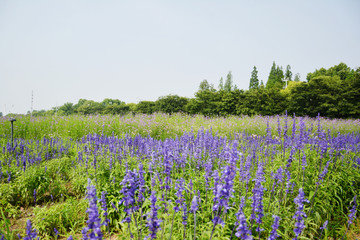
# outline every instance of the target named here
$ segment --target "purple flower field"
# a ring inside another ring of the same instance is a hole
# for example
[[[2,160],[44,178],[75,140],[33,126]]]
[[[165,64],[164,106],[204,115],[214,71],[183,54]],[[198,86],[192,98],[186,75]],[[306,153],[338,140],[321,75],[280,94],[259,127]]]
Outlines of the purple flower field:
[[[18,135],[12,146],[5,120],[0,123],[0,212],[0,234],[6,239],[83,239],[285,239],[354,239],[359,236],[358,206],[357,197],[360,193],[360,136],[358,120],[337,120],[284,117],[209,118],[159,115],[149,116],[143,115],[132,118],[96,117],[74,117],[54,119],[24,119],[17,122]]]

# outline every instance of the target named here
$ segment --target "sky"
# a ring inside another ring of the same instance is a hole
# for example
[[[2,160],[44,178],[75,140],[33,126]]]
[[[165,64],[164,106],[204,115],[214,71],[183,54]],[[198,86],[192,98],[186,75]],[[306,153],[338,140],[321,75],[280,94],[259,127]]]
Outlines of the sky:
[[[281,1],[253,0],[249,1],[233,0],[190,0],[172,1],[148,0],[144,1],[132,0],[63,0],[59,1],[49,0],[0,0],[0,111],[5,115],[9,113],[26,113],[33,105],[33,110],[50,109],[68,102],[77,103],[79,99],[101,101],[106,98],[119,99],[127,103],[135,103],[145,100],[154,101],[160,97],[172,94],[187,97],[193,97],[203,79],[217,87],[221,77],[225,78],[231,70],[234,83],[241,89],[248,89],[252,68],[257,66],[259,79],[266,83],[273,61],[284,68],[289,64],[294,75],[299,72],[302,81],[306,81],[306,74],[322,67],[327,68],[343,62],[352,68],[360,67],[360,1],[354,0],[305,0]]]

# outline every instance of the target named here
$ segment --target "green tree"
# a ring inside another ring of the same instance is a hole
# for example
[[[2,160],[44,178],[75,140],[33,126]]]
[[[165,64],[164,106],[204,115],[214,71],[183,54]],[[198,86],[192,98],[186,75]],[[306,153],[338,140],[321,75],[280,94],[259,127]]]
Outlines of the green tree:
[[[242,98],[238,103],[236,107],[236,113],[240,115],[255,115],[253,114],[268,115],[280,114],[285,111],[287,103],[286,99],[286,95],[274,88],[268,90],[264,88],[260,88],[252,91],[247,91],[243,94]]]
[[[211,91],[215,91],[215,90],[212,84],[209,84],[207,80],[205,79],[200,83],[199,90],[200,91],[206,90]]]
[[[284,84],[283,80],[284,78],[284,74],[282,68],[282,67],[277,66],[274,61],[271,69],[269,75],[268,80],[266,84],[266,89],[270,89],[273,88],[279,90],[283,88]]]
[[[107,114],[116,115],[116,114],[123,115],[129,112],[130,111],[130,107],[124,103],[125,104],[118,104],[120,105],[114,104],[116,105],[110,105],[106,106],[104,110],[103,109],[103,114]]]
[[[224,91],[230,92],[230,91],[234,90],[234,87],[232,77],[233,79],[232,74],[230,70],[228,74],[227,75],[227,76],[224,86]]]
[[[81,113],[77,110],[88,100],[84,99],[79,99],[77,105],[76,103],[73,107],[75,113]]]
[[[225,89],[224,88],[223,78],[221,77],[218,88],[220,91]]]
[[[312,73],[308,73],[306,78],[308,82],[309,81],[313,78],[315,78],[319,76],[328,76],[333,77],[337,76],[342,80],[350,79],[354,76],[355,70],[353,70],[344,63],[340,63],[340,64],[334,66],[328,69],[322,68],[321,68],[318,70],[316,70]]]
[[[33,113],[32,114],[34,117],[45,116],[47,115],[47,111],[45,110],[33,110]]]
[[[85,114],[83,115],[96,114],[100,114],[103,112],[104,108],[104,107],[101,103],[93,101],[94,100],[87,100],[81,104],[77,109],[78,113]]]
[[[155,107],[157,111],[160,111],[166,113],[184,112],[185,112],[185,107],[188,102],[188,99],[184,97],[181,97],[177,95],[168,95],[158,98],[158,99],[155,103]]]
[[[3,113],[1,111],[0,113],[0,117],[3,117]]]
[[[256,66],[255,67],[254,65],[253,70],[251,74],[250,82],[249,86],[249,90],[252,89],[257,89],[259,88],[259,84],[258,73]]]
[[[262,79],[260,82],[260,86],[258,87],[262,88],[266,88],[265,87]]]
[[[215,113],[219,115],[225,116],[230,115],[236,115],[236,107],[238,103],[241,98],[241,95],[245,92],[242,90],[236,89],[234,90],[229,92],[225,91],[222,91],[218,92],[217,101],[216,107],[217,109]]]
[[[114,115],[118,114],[123,115],[129,112],[130,111],[130,107],[126,105],[126,103],[121,101],[117,99],[112,99],[106,98],[100,103],[103,107],[103,114],[110,114]]]
[[[293,80],[292,79],[291,65],[290,67],[290,65],[287,65],[285,75],[285,79],[289,81]]]
[[[203,80],[200,84],[199,89],[195,94],[195,98],[194,99],[190,99],[188,103],[185,108],[188,113],[193,114],[201,114],[209,116],[211,115],[218,114],[217,111],[217,105],[219,102],[219,95],[216,91],[213,86],[208,83],[207,80]]]
[[[300,82],[300,74],[298,73],[296,73],[294,79],[295,82]]]
[[[108,98],[104,99],[101,103],[104,107],[105,109],[108,106],[117,105],[121,105],[125,104],[125,103],[117,99],[111,99]]]
[[[58,110],[62,112],[62,115],[66,115],[66,116],[70,115],[74,113],[74,107],[73,103],[69,102],[66,103],[58,108]]]
[[[140,113],[149,114],[151,114],[155,112],[156,111],[155,102],[151,101],[141,101],[137,104],[136,109],[136,111]]]
[[[129,103],[125,104],[129,107],[129,111],[134,112],[136,112],[136,108],[137,104],[135,103]]]

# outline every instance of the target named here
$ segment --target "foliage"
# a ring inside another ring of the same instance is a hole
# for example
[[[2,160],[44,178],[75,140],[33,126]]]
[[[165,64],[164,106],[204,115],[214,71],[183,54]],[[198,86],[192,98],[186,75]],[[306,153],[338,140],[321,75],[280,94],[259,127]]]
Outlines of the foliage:
[[[13,149],[1,122],[0,143],[0,205],[2,218],[0,222],[8,235],[6,226],[23,236],[25,227],[22,218],[31,219],[41,238],[53,238],[56,228],[62,238],[67,238],[70,234],[77,235],[92,221],[86,217],[95,207],[102,224],[108,217],[109,223],[101,227],[101,233],[123,239],[142,239],[146,236],[159,239],[183,239],[192,239],[194,235],[199,239],[230,239],[232,234],[250,236],[262,239],[279,235],[281,239],[318,239],[331,238],[340,239],[347,231],[357,227],[352,223],[358,212],[354,200],[360,193],[359,125],[357,120],[338,120],[282,116],[274,117],[209,117],[159,113],[154,115],[98,116],[74,116],[34,119],[17,119],[18,128],[31,130],[40,125],[41,129],[37,134],[42,137],[38,141],[33,134],[23,138],[16,137]],[[92,205],[87,209],[86,188],[89,178],[94,185]],[[49,119],[57,122],[57,132],[62,138],[49,137]],[[68,130],[75,126],[83,126],[79,131],[80,138],[73,137]],[[108,193],[101,204],[95,200],[105,191]],[[328,226],[323,235],[321,228],[327,220]],[[239,91],[234,95],[246,94]],[[268,94],[267,90],[263,89],[263,94]]]
[[[151,114],[156,111],[156,107],[155,102],[149,101],[140,101],[136,106],[136,111],[140,113],[147,114]]]
[[[284,79],[284,75],[282,67],[277,66],[274,61],[269,74],[268,80],[266,84],[266,89],[271,89],[273,88],[279,90],[283,88],[284,84],[283,79]]]
[[[160,112],[169,114],[180,112],[192,114],[201,114],[207,116],[252,115],[270,115],[283,114],[286,110],[290,113],[299,116],[308,116],[315,117],[319,115],[331,118],[360,118],[360,68],[352,69],[342,62],[328,69],[322,68],[307,75],[307,82],[300,82],[300,75],[296,74],[292,81],[291,65],[287,65],[285,75],[281,66],[273,63],[265,89],[263,81],[259,82],[257,69],[254,65],[249,85],[249,90],[239,90],[234,83],[231,71],[227,74],[225,84],[222,77],[217,91],[207,80],[201,81],[199,88],[194,97],[190,99],[176,95],[169,95],[160,97],[155,101],[141,101],[137,104],[133,103],[127,104],[117,99],[104,99],[101,103],[92,100],[80,99],[77,104],[67,103],[48,111],[43,110],[33,111],[32,116],[36,117],[45,116],[67,116],[75,114],[88,115],[104,114],[109,115],[125,115],[131,113],[151,114],[155,112]],[[13,116],[9,113],[7,117]],[[284,79],[287,83],[286,88]]]
[[[257,89],[259,88],[259,84],[258,73],[256,66],[255,65],[251,74],[250,82],[249,86],[249,90],[252,89]]]
[[[168,95],[166,96],[160,97],[155,103],[155,107],[156,111],[162,112],[165,113],[170,113],[168,114],[179,112],[185,112],[185,107],[188,102],[188,99],[184,97],[180,97],[177,95]]]

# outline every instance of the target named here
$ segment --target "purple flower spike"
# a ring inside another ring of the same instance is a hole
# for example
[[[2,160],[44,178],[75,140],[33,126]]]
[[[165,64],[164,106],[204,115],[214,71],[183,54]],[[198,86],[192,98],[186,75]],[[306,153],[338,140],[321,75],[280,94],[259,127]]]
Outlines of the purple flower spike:
[[[351,225],[356,218],[356,213],[357,203],[356,201],[357,195],[355,195],[352,202],[353,202],[353,207],[352,207],[348,216],[349,217],[348,224]]]
[[[54,229],[55,236],[56,238],[59,234],[58,230],[55,228]]]
[[[107,226],[110,221],[107,217],[108,216],[106,199],[105,197],[107,193],[108,192],[104,191],[101,193],[101,197],[100,201],[102,205],[102,210],[104,211],[103,215],[105,219],[104,220],[103,225]]]
[[[327,229],[328,221],[329,220],[326,220],[323,225],[323,226],[319,228],[322,230]]]
[[[115,209],[117,212],[118,210],[118,209],[114,203],[112,201],[111,204],[114,210]]]
[[[246,240],[252,240],[253,238],[251,235],[251,231],[248,229],[245,215],[244,215],[241,210],[241,213],[237,214],[237,220],[238,226],[236,230],[238,231],[235,234],[235,236],[241,239]]]
[[[83,239],[102,239],[103,234],[102,234],[101,230],[101,226],[99,214],[97,206],[97,201],[96,190],[95,186],[91,185],[91,180],[89,179],[88,178],[87,197],[85,198],[89,199],[89,207],[86,212],[89,214],[89,218],[87,222],[88,226],[83,229],[82,231],[83,235]]]
[[[146,239],[156,239],[156,234],[159,229],[160,231],[160,224],[161,220],[158,219],[158,211],[159,207],[156,204],[157,200],[155,191],[152,191],[150,198],[151,204],[150,209],[151,207],[151,210],[149,214],[147,216],[147,223],[146,225],[149,229],[150,233],[149,235],[144,238]]]
[[[26,232],[26,236],[22,239],[27,240],[31,240],[36,238],[37,236],[37,231],[34,229],[33,231],[32,225],[30,220],[27,221]]]
[[[36,205],[36,195],[37,193],[35,188],[33,193],[34,201],[34,205]]]
[[[190,211],[193,213],[195,213],[198,209],[199,205],[198,207],[198,199],[196,198],[198,198],[195,194],[193,198],[194,199],[192,199]]]
[[[8,178],[7,177],[8,184],[11,180],[11,173],[10,171],[9,173],[7,169]]]
[[[278,216],[274,215],[273,214],[274,222],[272,226],[272,230],[268,239],[269,240],[274,240],[280,236],[277,234],[277,230],[279,226],[279,221],[282,219]]]
[[[303,216],[304,217],[306,218],[307,216],[304,211],[304,204],[305,202],[309,203],[309,200],[306,199],[302,187],[301,189],[300,187],[298,196],[294,199],[295,204],[298,206],[294,216],[292,217],[296,220],[295,225],[295,227],[294,232],[296,236],[296,237],[292,239],[297,240],[300,235],[305,227]]]

